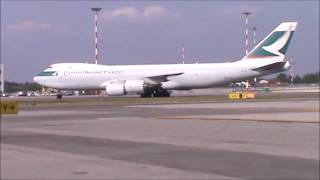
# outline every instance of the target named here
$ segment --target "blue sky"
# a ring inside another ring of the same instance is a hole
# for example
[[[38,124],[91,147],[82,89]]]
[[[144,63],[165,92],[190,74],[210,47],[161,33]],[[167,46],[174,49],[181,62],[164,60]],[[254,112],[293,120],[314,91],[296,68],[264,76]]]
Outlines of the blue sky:
[[[261,39],[282,21],[298,21],[299,25],[288,50],[287,55],[294,59],[294,73],[301,75],[307,72],[315,72],[319,70],[319,1],[266,1],[262,2],[248,1],[237,1],[231,2],[209,1],[132,1],[117,2],[93,1],[68,1],[64,2],[54,1],[33,1],[29,2],[23,1],[12,2],[8,1],[1,1],[1,62],[5,67],[5,80],[21,82],[32,81],[32,77],[50,64],[64,62],[94,62],[94,29],[93,14],[89,8],[94,7],[101,7],[102,11],[99,15],[99,51],[100,57],[99,64],[144,64],[181,63],[181,44],[185,45],[185,63],[219,62],[234,61],[242,58],[245,52],[244,42],[245,22],[241,12],[246,11],[254,12],[249,18],[249,27],[257,26],[257,42]],[[249,42],[252,48],[252,31]]]

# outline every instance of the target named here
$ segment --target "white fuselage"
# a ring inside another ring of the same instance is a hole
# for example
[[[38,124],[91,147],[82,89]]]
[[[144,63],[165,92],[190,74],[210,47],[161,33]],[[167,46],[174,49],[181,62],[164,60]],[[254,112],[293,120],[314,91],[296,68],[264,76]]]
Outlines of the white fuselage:
[[[261,62],[257,63],[244,61],[240,61],[227,63],[186,64],[175,64],[153,65],[116,65],[118,66],[93,64],[75,63],[68,63],[54,64],[43,72],[52,71],[58,72],[52,76],[36,76],[33,80],[44,86],[60,89],[105,89],[108,83],[117,81],[136,80],[143,80],[148,81],[147,77],[152,77],[170,74],[176,74],[181,73],[180,75],[172,76],[168,76],[166,81],[161,82],[161,88],[168,90],[177,90],[192,89],[207,88],[223,84],[245,80],[249,78],[275,73],[274,69],[273,71],[260,72],[251,70],[253,68],[261,66],[265,64],[270,64],[269,60],[265,63]],[[276,70],[276,71],[277,72],[283,71],[282,69]]]

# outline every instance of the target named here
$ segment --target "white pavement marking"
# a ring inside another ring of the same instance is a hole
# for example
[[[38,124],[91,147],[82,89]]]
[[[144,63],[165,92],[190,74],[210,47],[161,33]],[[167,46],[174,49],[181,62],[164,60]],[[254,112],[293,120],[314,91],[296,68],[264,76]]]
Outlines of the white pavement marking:
[[[25,111],[21,110],[20,112],[19,110],[18,116],[24,116],[28,117],[33,116],[31,117],[38,116],[49,116],[66,115],[76,115],[93,114],[97,114],[98,112],[90,111],[76,111],[64,110],[66,111],[60,110],[57,111],[53,110],[39,110]],[[109,112],[99,112],[100,113],[106,114]]]
[[[290,122],[311,123],[319,123],[320,121],[319,117],[319,113],[311,112],[301,112],[297,113],[268,113],[270,114],[265,113],[245,114],[241,114],[219,115],[204,115],[176,116],[163,116],[159,118],[161,119],[170,119],[191,120],[222,120],[247,121],[268,122]]]
[[[308,108],[317,111],[319,110],[319,100],[311,100],[309,101],[292,101],[270,102],[256,102],[244,101],[225,103],[211,103],[189,104],[176,104],[154,105],[137,105],[131,106],[129,107],[148,108],[165,108],[174,109],[178,108],[187,109],[187,108],[194,109],[200,109],[207,108],[211,109],[222,108],[235,108],[239,109],[256,108],[295,108],[304,109]]]

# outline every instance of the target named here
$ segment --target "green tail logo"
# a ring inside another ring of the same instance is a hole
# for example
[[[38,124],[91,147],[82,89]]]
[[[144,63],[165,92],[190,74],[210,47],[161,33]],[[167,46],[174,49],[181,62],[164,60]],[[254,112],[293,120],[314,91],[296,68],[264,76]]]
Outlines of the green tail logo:
[[[284,57],[288,48],[289,44],[291,40],[295,29],[297,25],[297,23],[282,23],[273,31],[261,42],[252,50],[251,50],[245,58],[259,58],[278,57]]]

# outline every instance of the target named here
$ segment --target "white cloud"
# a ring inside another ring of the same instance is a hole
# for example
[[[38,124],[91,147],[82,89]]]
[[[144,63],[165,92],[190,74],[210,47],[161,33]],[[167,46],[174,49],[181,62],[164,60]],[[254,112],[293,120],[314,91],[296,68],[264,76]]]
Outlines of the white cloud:
[[[44,30],[48,30],[52,28],[52,25],[47,23],[42,23],[29,20],[27,20],[15,24],[9,25],[7,29],[10,31],[29,31]]]
[[[116,9],[113,13],[112,11],[112,15],[116,17],[121,16],[130,17],[128,18],[133,18],[137,16],[138,15],[138,11],[133,7],[123,7],[125,8]]]
[[[148,18],[155,17],[168,16],[172,16],[174,17],[175,15],[169,11],[167,10],[163,7],[159,5],[155,5],[153,6],[149,6],[145,8],[143,12],[143,16]]]
[[[138,11],[136,8],[132,7],[121,7],[123,8],[119,8],[112,11],[104,11],[101,15],[102,19],[106,19],[109,20],[119,17],[133,18],[137,17],[139,12]]]
[[[113,20],[119,18],[123,18],[139,20],[154,18],[175,18],[179,17],[179,13],[174,13],[172,12],[160,5],[152,5],[146,7],[142,10],[140,10],[134,7],[129,6],[125,7],[118,8],[114,10],[110,11],[103,11],[100,16],[103,20]]]

